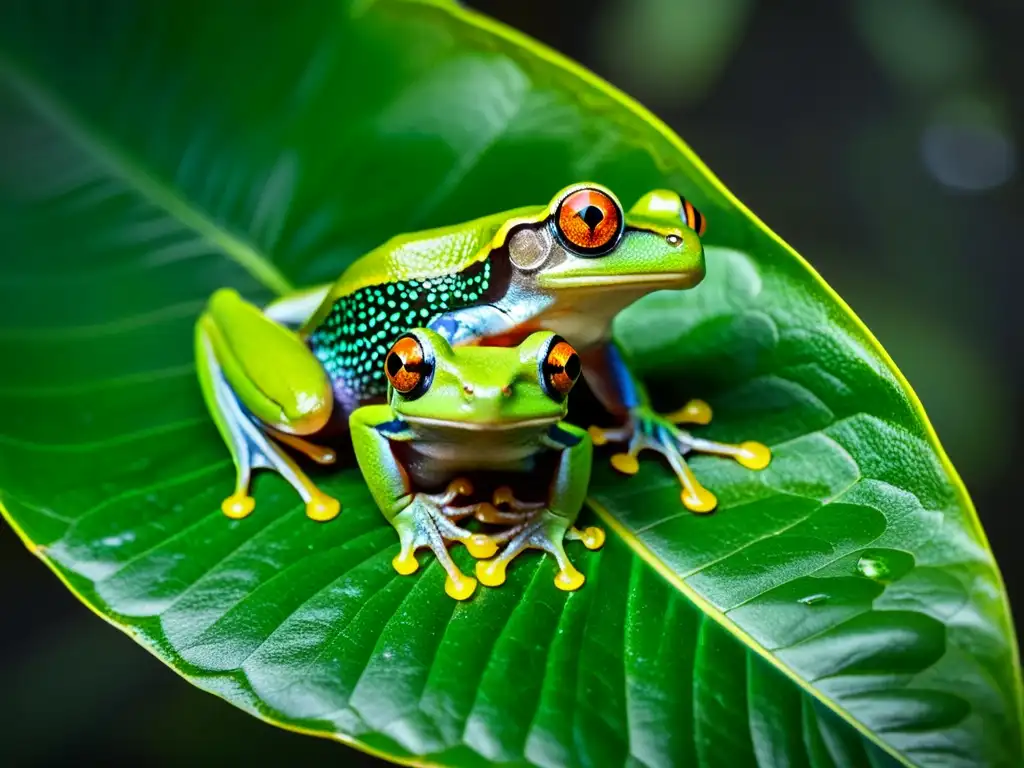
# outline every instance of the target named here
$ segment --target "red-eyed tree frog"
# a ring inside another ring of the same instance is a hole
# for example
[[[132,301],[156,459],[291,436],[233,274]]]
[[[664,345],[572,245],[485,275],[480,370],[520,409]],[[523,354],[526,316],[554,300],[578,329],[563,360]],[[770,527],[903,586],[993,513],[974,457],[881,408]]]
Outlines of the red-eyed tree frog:
[[[564,422],[568,395],[582,371],[579,355],[564,339],[550,332],[533,333],[518,347],[451,346],[443,336],[426,329],[416,329],[398,338],[384,359],[388,403],[359,407],[350,417],[351,436],[357,461],[377,505],[399,533],[401,548],[392,565],[401,575],[417,571],[416,548],[429,547],[447,572],[446,593],[459,600],[473,594],[478,580],[462,574],[446,549],[446,542],[462,542],[475,557],[491,559],[478,561],[475,575],[485,586],[504,584],[507,565],[526,548],[541,549],[553,555],[559,568],[554,585],[569,592],[582,586],[584,577],[567,558],[563,540],[580,540],[592,550],[604,543],[604,531],[591,526],[581,531],[573,526],[584,502],[591,471],[592,447],[588,432]],[[487,502],[455,504],[475,491],[472,477],[491,474],[512,484],[498,485]],[[494,534],[474,533],[459,524],[472,515],[482,522],[506,526]],[[522,493],[540,497],[533,501],[522,500]]]

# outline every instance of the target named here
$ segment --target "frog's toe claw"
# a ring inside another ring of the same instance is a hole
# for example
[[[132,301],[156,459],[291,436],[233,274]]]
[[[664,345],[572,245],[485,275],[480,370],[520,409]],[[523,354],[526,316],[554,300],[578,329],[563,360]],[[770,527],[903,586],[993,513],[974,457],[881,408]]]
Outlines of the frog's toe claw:
[[[739,451],[736,455],[736,461],[746,468],[753,470],[762,470],[768,466],[772,457],[771,450],[766,446],[758,442],[752,441],[748,441],[741,443],[738,447]]]
[[[636,457],[629,453],[619,453],[613,455],[610,460],[612,467],[620,473],[628,475],[633,475],[637,473],[639,469],[639,463]]]
[[[570,565],[569,567],[559,571],[554,580],[555,586],[562,591],[574,591],[580,588],[585,582],[585,578],[583,574]]]
[[[594,446],[603,446],[609,441],[604,430],[594,425],[588,427],[587,431]]]
[[[456,571],[456,574],[449,574],[446,579],[445,586],[446,593],[455,600],[463,601],[472,596],[475,591],[477,584],[477,580],[473,578]]]
[[[222,502],[221,507],[223,514],[232,519],[238,520],[247,517],[253,510],[255,506],[255,500],[250,496],[244,493],[237,493],[228,497]]]
[[[306,505],[306,513],[309,518],[315,521],[324,522],[334,519],[340,512],[340,502],[332,497],[318,493],[309,500]]]
[[[665,414],[665,418],[675,424],[687,423],[689,424],[706,425],[710,423],[712,419],[712,412],[711,408],[704,400],[694,399],[688,402],[681,408],[669,414]]]
[[[476,533],[468,537],[464,543],[471,556],[478,559],[483,559],[491,557],[496,553],[498,548],[497,544],[488,534]]]
[[[496,587],[505,584],[507,564],[504,560],[498,559],[492,560],[484,560],[477,562],[475,570],[477,579],[486,586],[491,587]]]
[[[411,548],[401,552],[393,558],[392,564],[396,572],[402,575],[410,575],[416,572],[419,568],[419,564]]]

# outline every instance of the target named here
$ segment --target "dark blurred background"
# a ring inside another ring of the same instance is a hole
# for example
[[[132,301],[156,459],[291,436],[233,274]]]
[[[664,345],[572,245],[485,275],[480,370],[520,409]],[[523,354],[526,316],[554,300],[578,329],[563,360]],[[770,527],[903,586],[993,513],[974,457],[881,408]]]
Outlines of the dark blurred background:
[[[1014,446],[1024,441],[1024,255],[1017,229],[1024,221],[1019,151],[1024,104],[1024,6],[1017,0],[857,0],[813,3],[806,0],[515,0],[473,0],[470,4],[566,53],[637,98],[674,128],[736,195],[811,262],[865,320],[913,384],[975,501],[1015,605],[1024,601],[1024,559],[1017,553],[1024,495]],[[207,762],[374,764],[371,760],[327,742],[279,731],[188,685],[136,644],[92,615],[2,526],[0,530],[0,600],[5,616],[0,637],[0,762],[10,765],[54,765],[111,758],[155,766],[192,764],[200,751]]]

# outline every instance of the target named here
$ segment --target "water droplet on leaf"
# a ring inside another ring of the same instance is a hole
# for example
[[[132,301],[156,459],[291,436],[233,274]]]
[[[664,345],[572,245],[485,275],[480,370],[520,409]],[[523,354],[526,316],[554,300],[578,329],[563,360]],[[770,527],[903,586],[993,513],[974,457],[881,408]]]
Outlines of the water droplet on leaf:
[[[857,569],[861,575],[873,580],[879,581],[887,579],[891,574],[891,570],[887,562],[880,557],[867,554],[861,557],[857,563]]]

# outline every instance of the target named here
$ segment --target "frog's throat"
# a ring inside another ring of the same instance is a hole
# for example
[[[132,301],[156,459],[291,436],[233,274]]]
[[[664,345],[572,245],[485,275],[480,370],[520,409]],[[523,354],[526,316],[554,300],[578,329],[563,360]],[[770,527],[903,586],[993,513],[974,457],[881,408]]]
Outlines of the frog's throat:
[[[552,275],[539,275],[537,279],[538,285],[545,289],[587,288],[612,289],[626,285],[638,287],[655,285],[665,289],[680,289],[693,287],[699,283],[702,275],[691,273],[648,273],[644,274],[592,276]]]
[[[402,419],[413,427],[419,426],[430,428],[443,428],[485,432],[502,431],[512,431],[525,428],[540,427],[552,425],[562,420],[561,416],[526,419],[498,422],[483,422],[461,421],[410,416],[402,414]]]

